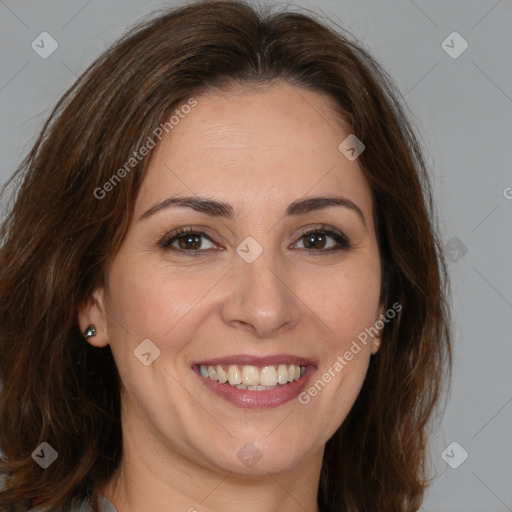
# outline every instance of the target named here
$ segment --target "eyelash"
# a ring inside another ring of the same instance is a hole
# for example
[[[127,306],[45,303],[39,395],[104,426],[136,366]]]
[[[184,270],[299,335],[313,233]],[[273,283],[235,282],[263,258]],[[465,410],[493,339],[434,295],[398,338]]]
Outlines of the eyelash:
[[[177,230],[168,234],[161,240],[160,245],[164,250],[168,250],[182,254],[188,257],[199,257],[206,252],[211,251],[211,249],[206,250],[202,249],[198,250],[188,250],[171,247],[173,242],[186,235],[197,235],[207,239],[212,243],[216,243],[209,237],[200,231],[195,230],[191,227],[186,227]],[[347,237],[342,233],[325,225],[323,225],[317,228],[307,229],[298,236],[299,240],[308,235],[315,234],[327,235],[336,241],[340,245],[337,247],[317,250],[315,249],[300,249],[310,252],[311,254],[315,253],[319,255],[335,251],[351,249],[351,245]]]

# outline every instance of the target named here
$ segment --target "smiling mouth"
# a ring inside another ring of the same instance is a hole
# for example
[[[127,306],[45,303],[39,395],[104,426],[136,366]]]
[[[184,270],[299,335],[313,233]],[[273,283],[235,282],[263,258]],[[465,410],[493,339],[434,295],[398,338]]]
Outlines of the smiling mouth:
[[[243,390],[254,391],[266,391],[281,387],[301,379],[306,374],[307,366],[296,364],[284,364],[260,366],[248,365],[228,365],[219,364],[215,365],[197,365],[195,369],[200,373],[202,377],[228,386]]]

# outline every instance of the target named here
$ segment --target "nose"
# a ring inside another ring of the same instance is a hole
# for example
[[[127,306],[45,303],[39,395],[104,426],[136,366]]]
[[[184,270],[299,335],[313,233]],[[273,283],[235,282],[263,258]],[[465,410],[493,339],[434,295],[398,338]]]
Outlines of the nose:
[[[240,259],[235,264],[234,272],[231,272],[228,294],[222,308],[223,321],[230,326],[248,331],[260,338],[274,337],[280,333],[293,328],[298,322],[300,318],[300,299],[295,295],[289,273],[285,270],[284,265],[278,266],[276,261],[264,253],[255,261],[249,264]]]

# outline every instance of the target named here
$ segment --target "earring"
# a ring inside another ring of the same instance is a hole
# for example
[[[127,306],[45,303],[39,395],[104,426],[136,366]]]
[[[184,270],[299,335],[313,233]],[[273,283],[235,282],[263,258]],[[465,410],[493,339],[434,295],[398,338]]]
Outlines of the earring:
[[[83,335],[85,340],[89,339],[88,338],[96,336],[96,330],[95,326],[91,324],[85,330]]]

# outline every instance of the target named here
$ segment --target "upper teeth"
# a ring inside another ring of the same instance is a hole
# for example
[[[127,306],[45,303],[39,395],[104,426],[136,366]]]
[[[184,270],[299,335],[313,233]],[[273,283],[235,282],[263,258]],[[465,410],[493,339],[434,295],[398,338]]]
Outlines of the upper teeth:
[[[297,380],[303,376],[307,367],[293,364],[288,365],[282,364],[274,366],[265,366],[260,368],[250,365],[241,366],[235,365],[218,365],[212,366],[200,365],[200,372],[203,377],[212,379],[221,383],[226,383],[244,389],[255,386],[264,387],[263,389],[281,384],[285,384]]]

